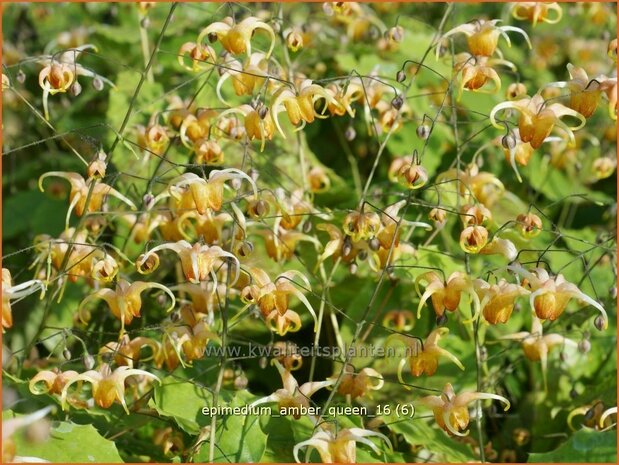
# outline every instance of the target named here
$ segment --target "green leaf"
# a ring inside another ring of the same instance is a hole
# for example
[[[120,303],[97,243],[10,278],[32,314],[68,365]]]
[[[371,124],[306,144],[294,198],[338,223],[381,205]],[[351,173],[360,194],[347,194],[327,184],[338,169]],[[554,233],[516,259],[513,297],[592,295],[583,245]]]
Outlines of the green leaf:
[[[591,429],[583,428],[571,436],[566,442],[556,449],[552,451],[543,453],[534,453],[530,454],[528,463],[554,462],[573,462],[616,463],[617,459],[617,442],[616,431],[597,432]]]
[[[437,426],[429,424],[420,419],[410,419],[402,420],[392,415],[390,421],[386,421],[387,426],[395,433],[402,434],[407,442],[411,445],[420,445],[441,456],[441,461],[452,462],[460,462],[475,461],[479,460],[472,453],[469,447],[452,439]]]
[[[19,430],[14,436],[18,456],[35,457],[58,463],[84,463],[93,462],[124,463],[119,455],[115,443],[102,437],[92,425],[78,425],[71,422],[52,422],[49,439],[43,442],[35,443],[27,440]],[[6,410],[3,414],[4,419],[13,417],[14,413]]]

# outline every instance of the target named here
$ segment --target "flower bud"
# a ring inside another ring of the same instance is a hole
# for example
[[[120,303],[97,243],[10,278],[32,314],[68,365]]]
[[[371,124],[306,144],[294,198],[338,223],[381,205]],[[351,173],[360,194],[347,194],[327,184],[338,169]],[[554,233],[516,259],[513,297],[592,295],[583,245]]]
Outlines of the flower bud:
[[[143,29],[147,29],[150,25],[150,20],[148,16],[145,17],[140,20],[140,25]]]
[[[307,220],[303,223],[302,230],[305,234],[308,234],[312,229],[312,225],[311,221]]]
[[[62,354],[66,361],[71,360],[72,356],[71,351],[67,348],[65,347],[62,353]]]
[[[351,141],[355,139],[356,137],[356,132],[353,126],[351,125],[352,126],[348,126],[345,131],[344,136],[347,141]]]
[[[358,264],[357,266],[356,262],[352,262],[349,267],[349,272],[353,275],[355,275],[356,274],[358,270]]]
[[[604,330],[606,326],[606,322],[602,315],[598,315],[595,319],[594,321],[594,325],[598,331],[602,331]]]
[[[369,241],[369,246],[372,251],[378,251],[380,248],[380,241],[375,237]]]
[[[82,91],[82,87],[80,83],[76,80],[69,88],[69,94],[74,97],[76,97],[80,95]]]
[[[436,325],[440,327],[443,326],[445,326],[448,322],[448,317],[446,312],[436,318]]]
[[[84,366],[86,370],[90,370],[94,368],[95,364],[95,360],[93,356],[88,353],[86,353],[82,355],[82,363]]]
[[[402,94],[398,94],[392,99],[391,104],[391,105],[394,109],[399,110],[401,109],[404,103],[404,99],[402,96]]]
[[[447,216],[447,212],[443,209],[439,208],[434,208],[430,211],[429,216],[430,220],[431,220],[438,224],[444,224],[446,221]]]
[[[501,143],[504,149],[509,150],[513,150],[516,146],[517,142],[515,137],[513,133],[510,131],[507,135],[503,136],[501,140]]]
[[[94,78],[92,82],[92,85],[95,90],[100,91],[103,89],[104,85],[102,79],[97,76],[97,77]]]
[[[160,261],[159,256],[155,253],[151,253],[147,254],[141,254],[136,261],[136,268],[139,274],[147,274],[151,273],[157,269],[159,265]]]
[[[588,353],[591,349],[591,344],[589,340],[587,339],[582,339],[578,344],[578,351],[583,354],[584,354]]]
[[[416,128],[416,133],[419,138],[423,140],[427,140],[430,134],[430,127],[424,124],[421,125]]]
[[[234,379],[234,388],[238,390],[242,390],[246,388],[248,384],[248,378],[244,375],[246,374],[241,374]]]
[[[16,80],[21,84],[23,84],[25,82],[26,76],[23,70],[19,69],[16,75]]]
[[[401,83],[405,81],[406,79],[406,74],[403,70],[399,70],[396,75],[396,81],[399,83]]]

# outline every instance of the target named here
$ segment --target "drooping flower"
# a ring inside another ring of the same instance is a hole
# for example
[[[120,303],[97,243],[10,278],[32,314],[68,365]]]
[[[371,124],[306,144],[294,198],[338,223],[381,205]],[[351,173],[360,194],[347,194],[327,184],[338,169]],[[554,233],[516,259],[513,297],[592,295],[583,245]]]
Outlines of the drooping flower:
[[[178,63],[184,68],[190,71],[200,71],[215,63],[217,55],[213,48],[207,45],[193,42],[187,42],[180,46],[178,54]],[[188,66],[185,61],[187,54],[191,60],[191,66]]]
[[[572,298],[582,301],[594,307],[600,312],[603,319],[604,329],[608,324],[608,317],[602,305],[595,300],[585,294],[574,284],[567,281],[562,274],[552,277],[544,268],[536,268],[531,272],[518,265],[512,265],[507,267],[517,273],[525,279],[524,285],[531,290],[530,299],[530,304],[539,319],[553,321],[559,317],[564,311],[567,305]]]
[[[96,404],[102,408],[109,408],[113,403],[118,402],[122,405],[126,413],[129,414],[129,410],[125,398],[125,382],[128,377],[139,376],[152,379],[160,382],[159,378],[155,375],[144,370],[135,369],[125,366],[121,366],[112,371],[109,365],[103,364],[96,370],[91,370],[73,377],[64,385],[61,395],[61,404],[63,409],[66,409],[67,397],[69,393],[69,388],[72,384],[85,381],[91,384],[92,388],[92,396]]]
[[[420,399],[419,403],[433,410],[435,420],[440,427],[447,432],[457,436],[465,436],[469,433],[461,433],[468,427],[470,420],[468,406],[472,401],[487,399],[497,400],[505,404],[504,410],[507,411],[510,407],[510,402],[505,398],[499,395],[489,393],[473,392],[464,392],[456,395],[455,391],[450,383],[446,383],[440,396],[427,396]]]
[[[41,192],[44,191],[43,184],[43,180],[48,177],[58,177],[63,178],[69,181],[71,185],[71,190],[69,196],[70,205],[66,217],[67,228],[71,212],[75,209],[77,216],[82,216],[86,210],[89,213],[100,211],[102,207],[104,200],[107,196],[113,196],[120,200],[129,206],[132,210],[136,210],[136,206],[132,201],[110,186],[97,180],[86,180],[79,174],[75,172],[66,172],[53,171],[42,174],[39,178],[38,185]],[[89,192],[92,188],[92,193],[89,198]]]
[[[495,106],[490,113],[490,122],[498,129],[504,129],[504,125],[497,122],[496,115],[500,110],[513,109],[520,113],[518,125],[520,138],[524,142],[529,142],[534,149],[539,148],[555,127],[561,129],[568,137],[571,144],[575,143],[573,131],[577,130],[583,127],[586,121],[585,117],[578,112],[559,103],[549,103],[538,93],[531,97],[527,97],[514,101],[506,101]],[[567,115],[578,119],[578,124],[574,126],[569,126],[561,120]]]
[[[148,264],[152,257],[157,257],[155,260],[158,264],[158,259],[156,252],[168,249],[173,251],[178,254],[181,262],[181,266],[186,279],[192,283],[199,283],[207,280],[210,274],[214,282],[217,286],[217,277],[215,271],[216,267],[221,264],[223,260],[227,258],[232,259],[235,264],[235,277],[232,284],[238,279],[240,264],[236,256],[218,246],[210,246],[202,244],[198,242],[192,245],[184,239],[174,243],[165,243],[155,247],[138,258],[136,265],[138,271],[144,274],[144,266]],[[155,271],[151,266],[147,272]]]
[[[21,299],[40,290],[42,299],[45,293],[46,287],[44,282],[40,280],[29,280],[17,285],[13,284],[10,271],[6,268],[2,268],[2,281],[1,285],[2,303],[2,331],[12,327],[13,323],[11,301]]]
[[[115,290],[107,288],[101,289],[86,297],[80,304],[78,308],[78,314],[81,314],[87,303],[94,299],[101,299],[105,300],[114,316],[121,321],[121,333],[124,333],[124,327],[132,322],[134,317],[140,317],[142,304],[141,297],[141,293],[148,289],[159,289],[164,291],[171,299],[171,304],[167,310],[169,312],[175,307],[175,298],[171,291],[164,285],[154,282],[148,282],[136,281],[131,283],[121,278],[117,283]]]
[[[250,56],[252,52],[251,39],[256,31],[261,30],[265,31],[270,38],[271,42],[269,49],[266,55],[270,56],[275,44],[275,35],[271,26],[255,17],[250,16],[237,23],[231,17],[227,17],[222,21],[212,23],[201,31],[196,41],[199,44],[203,44],[204,37],[208,37],[211,40],[215,39],[219,40],[227,51],[236,55],[246,53]]]
[[[465,34],[470,53],[475,56],[488,57],[493,56],[497,48],[499,38],[503,37],[509,46],[511,46],[511,42],[506,32],[510,31],[520,33],[525,39],[530,49],[532,47],[529,38],[525,31],[519,28],[511,26],[498,26],[499,20],[481,20],[477,19],[467,23],[463,24],[445,33],[437,43],[441,43],[447,38],[453,35],[461,33]],[[437,47],[437,56],[438,56],[440,47]]]
[[[356,443],[358,442],[366,445],[372,449],[376,454],[380,454],[380,449],[371,441],[366,437],[377,437],[384,441],[391,450],[391,444],[388,438],[382,434],[374,431],[360,428],[346,428],[340,430],[336,433],[329,429],[322,429],[318,431],[309,439],[296,444],[293,450],[296,462],[301,463],[298,455],[300,450],[306,447],[316,449],[320,456],[322,463],[356,463]]]
[[[562,7],[556,2],[516,2],[512,4],[511,11],[513,17],[519,20],[527,20],[531,22],[533,26],[536,26],[538,22],[553,24],[558,23],[562,17]],[[550,18],[549,12],[555,12],[554,16]]]
[[[333,385],[335,381],[331,379],[324,381],[307,382],[300,386],[290,371],[284,368],[275,358],[272,362],[278,370],[282,379],[283,388],[279,389],[272,394],[254,401],[250,404],[250,408],[266,403],[277,403],[279,408],[302,407],[308,408],[310,405],[310,398],[314,393],[323,388]],[[293,417],[298,420],[302,415],[294,413]]]
[[[437,370],[440,357],[448,358],[462,370],[464,370],[462,363],[452,354],[438,345],[439,339],[449,333],[448,328],[440,327],[432,331],[423,343],[418,339],[400,334],[393,334],[388,337],[384,344],[387,345],[392,341],[398,341],[404,344],[406,348],[406,354],[400,361],[397,372],[398,380],[406,389],[410,389],[405,382],[402,375],[403,367],[408,363],[412,375],[418,377],[424,374],[431,377]]]
[[[462,293],[468,293],[473,300],[475,309],[473,319],[476,318],[480,310],[480,302],[474,290],[472,282],[469,276],[461,272],[453,272],[445,282],[436,271],[429,271],[418,276],[415,281],[415,285],[417,293],[420,297],[417,317],[420,318],[423,306],[428,299],[431,299],[432,305],[437,317],[442,316],[446,310],[453,313],[459,306],[461,301]],[[426,283],[423,295],[418,285],[423,282]]]
[[[281,274],[272,282],[265,271],[256,267],[250,267],[249,272],[253,282],[241,291],[241,298],[248,305],[257,305],[269,329],[282,336],[289,332],[298,331],[301,327],[301,322],[299,314],[289,308],[289,297],[293,296],[300,300],[312,316],[314,323],[314,331],[317,331],[317,317],[310,303],[300,290],[292,283],[294,278],[300,278],[305,288],[310,289],[310,284],[307,278],[295,269]]]
[[[348,364],[343,368],[344,372],[341,378],[338,387],[337,392],[352,400],[362,397],[374,390],[380,390],[384,384],[384,379],[377,371],[369,367],[365,367],[355,374],[355,369],[352,365]],[[340,377],[338,373],[327,379],[335,382]]]
[[[516,299],[521,296],[529,294],[531,292],[516,284],[509,283],[502,278],[497,284],[490,284],[478,278],[474,283],[475,290],[479,297],[483,316],[489,323],[493,324],[506,323],[509,319],[513,311]]]
[[[532,361],[540,361],[541,363],[543,381],[545,390],[547,387],[547,358],[550,351],[557,346],[562,347],[569,346],[576,347],[577,343],[559,334],[550,334],[544,335],[542,323],[539,319],[534,316],[530,333],[525,331],[503,336],[500,339],[520,340],[526,358]]]

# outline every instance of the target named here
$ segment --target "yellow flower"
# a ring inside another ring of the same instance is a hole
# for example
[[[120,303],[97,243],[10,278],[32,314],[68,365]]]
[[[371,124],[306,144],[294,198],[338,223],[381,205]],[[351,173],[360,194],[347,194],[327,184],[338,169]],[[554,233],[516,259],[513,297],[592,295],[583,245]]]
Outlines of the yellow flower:
[[[368,367],[362,369],[357,373],[352,365],[348,364],[344,366],[344,373],[341,378],[337,391],[338,393],[347,397],[347,399],[353,400],[364,396],[373,390],[380,390],[384,384],[384,378],[375,370]],[[338,373],[327,379],[335,382],[340,377]]]
[[[438,42],[441,43],[447,38],[455,34],[463,33],[466,37],[470,53],[475,56],[486,57],[490,57],[495,53],[498,43],[499,37],[503,37],[509,46],[511,46],[511,42],[506,32],[509,31],[516,32],[524,36],[530,49],[531,47],[530,41],[526,32],[519,28],[511,26],[496,26],[501,20],[491,20],[489,21],[476,19],[468,23],[459,26],[449,31],[442,36]],[[436,53],[438,57],[440,47],[437,47]]]
[[[559,317],[564,311],[567,305],[572,298],[582,301],[594,307],[601,313],[605,329],[608,324],[608,317],[603,307],[596,301],[582,292],[576,285],[567,281],[562,274],[552,277],[545,269],[537,268],[530,272],[518,265],[512,265],[507,267],[521,276],[526,279],[526,286],[531,289],[530,300],[530,304],[539,319],[553,321]]]
[[[373,238],[377,234],[380,227],[380,217],[374,212],[365,212],[353,211],[345,217],[343,225],[343,230],[345,234],[351,237],[354,242]]]
[[[566,133],[570,141],[571,145],[575,144],[573,131],[581,128],[585,125],[586,119],[578,112],[559,103],[548,103],[539,93],[531,97],[525,97],[516,101],[509,101],[498,104],[492,110],[490,114],[491,123],[498,129],[504,129],[504,125],[497,122],[496,117],[497,112],[507,109],[513,109],[520,113],[518,125],[520,137],[523,142],[529,142],[534,149],[539,148],[544,141],[550,134],[555,126],[559,128]],[[576,118],[579,122],[576,126],[569,126],[560,119],[566,116],[570,116]]]
[[[191,210],[195,209],[199,214],[205,214],[209,209],[215,212],[221,210],[223,202],[224,186],[224,182],[234,179],[245,179],[251,184],[254,194],[257,195],[257,190],[255,182],[248,175],[241,171],[232,168],[221,170],[213,170],[210,172],[207,180],[193,173],[186,173],[171,181],[169,185],[167,193],[160,194],[159,198],[169,195],[176,199],[176,210]]]
[[[273,29],[266,23],[255,17],[250,16],[235,24],[231,17],[226,17],[223,21],[212,23],[201,31],[196,41],[198,44],[202,44],[205,37],[212,38],[216,37],[222,44],[227,51],[234,54],[244,54],[251,55],[251,39],[256,31],[263,30],[269,35],[271,42],[269,49],[266,55],[270,56],[275,44],[275,35]]]
[[[459,243],[462,250],[467,253],[472,254],[480,253],[482,249],[486,246],[488,239],[488,230],[483,226],[473,225],[465,228],[461,233]]]
[[[113,196],[120,200],[129,206],[132,210],[136,210],[135,204],[130,200],[115,189],[110,186],[95,179],[91,180],[85,180],[80,174],[73,172],[67,172],[51,171],[40,176],[38,182],[39,189],[43,192],[43,179],[50,177],[58,177],[63,178],[69,181],[71,185],[71,190],[69,196],[70,205],[66,217],[66,222],[67,228],[71,212],[75,209],[77,216],[82,216],[86,209],[88,213],[100,211],[102,207],[104,200],[107,196]],[[89,192],[93,183],[94,183],[87,208],[86,204]]]
[[[222,98],[221,91],[223,85],[228,79],[232,79],[233,88],[237,96],[248,95],[252,95],[255,89],[259,88],[265,83],[265,79],[269,76],[269,59],[263,52],[256,52],[249,55],[242,65],[240,61],[228,56],[222,67],[222,73],[216,87],[216,93],[220,101],[225,104],[228,103]],[[267,83],[267,89],[273,84]]]
[[[128,377],[135,376],[141,376],[152,379],[160,382],[159,377],[144,370],[134,369],[124,366],[119,367],[112,371],[108,364],[102,364],[98,370],[91,370],[73,377],[70,381],[65,384],[61,394],[61,404],[63,409],[66,409],[66,405],[69,387],[76,382],[87,382],[91,384],[92,388],[92,396],[96,404],[102,408],[109,408],[114,402],[120,402],[127,414],[129,413],[125,397],[125,381]]]
[[[322,463],[356,463],[356,443],[359,442],[366,445],[372,449],[376,454],[380,454],[380,449],[371,441],[366,437],[377,437],[384,441],[391,451],[392,446],[388,438],[380,433],[365,429],[357,428],[344,428],[335,433],[333,431],[322,429],[318,431],[309,439],[296,444],[293,451],[296,462],[301,463],[298,456],[300,450],[306,447],[316,449],[320,456]]]
[[[208,66],[214,64],[217,57],[216,53],[213,48],[207,45],[199,44],[192,42],[185,42],[180,48],[178,54],[178,63],[184,68],[190,71],[199,71],[204,69]],[[189,55],[191,62],[191,66],[188,66],[185,62],[185,57]]]
[[[517,67],[512,63],[506,60],[486,57],[487,56],[473,56],[468,53],[462,53],[455,56],[454,71],[460,74],[460,84],[458,96],[458,101],[460,98],[464,89],[477,92],[494,94],[500,91],[502,84],[500,76],[494,68],[496,66],[504,66],[515,72]],[[489,89],[483,88],[490,80],[495,85]]]
[[[396,340],[402,343],[406,346],[406,356],[402,358],[399,364],[397,373],[398,379],[405,389],[410,389],[405,382],[402,375],[402,371],[408,360],[410,371],[413,376],[418,377],[424,374],[431,377],[437,370],[440,357],[446,357],[464,371],[464,367],[457,357],[446,350],[439,347],[438,342],[441,337],[449,333],[448,328],[440,327],[432,331],[428,336],[423,344],[419,339],[399,334],[393,334],[389,336],[385,342],[387,346],[391,341]]]
[[[101,299],[105,300],[114,316],[121,321],[121,333],[124,333],[124,326],[131,323],[134,317],[140,317],[141,307],[142,307],[141,294],[145,290],[154,288],[162,290],[171,298],[171,304],[167,310],[169,312],[175,307],[175,298],[171,291],[164,285],[154,282],[148,282],[136,281],[131,283],[121,278],[117,283],[115,290],[107,288],[101,289],[86,297],[80,304],[77,313],[81,315],[84,308],[87,303],[94,299]]]
[[[150,338],[139,336],[133,339],[129,338],[128,334],[125,333],[118,342],[114,341],[109,342],[99,349],[99,355],[104,361],[106,356],[110,356],[118,366],[125,366],[132,367],[140,361],[145,362],[154,359],[161,349],[161,345],[156,341]],[[145,358],[141,358],[141,350],[145,347],[149,348],[151,352],[150,356]]]
[[[473,300],[475,305],[475,312],[473,319],[478,315],[480,308],[480,304],[477,295],[474,291],[470,277],[464,273],[458,272],[453,272],[445,282],[436,271],[429,271],[418,276],[415,281],[415,285],[417,293],[420,297],[420,302],[418,308],[417,317],[421,318],[421,310],[426,301],[431,298],[432,305],[437,317],[442,316],[446,310],[453,313],[459,306],[461,301],[462,293],[468,293]],[[422,294],[419,288],[420,282],[427,282],[423,294]]]
[[[314,331],[317,331],[317,317],[311,305],[302,292],[297,289],[293,283],[295,277],[300,278],[306,289],[310,289],[310,283],[304,275],[295,270],[282,273],[272,282],[266,272],[256,267],[250,267],[249,272],[253,282],[241,291],[241,299],[249,306],[256,305],[259,309],[269,329],[282,336],[289,332],[296,332],[302,327],[299,315],[289,308],[289,299],[291,295],[299,299],[310,313],[314,321]],[[241,315],[241,311],[235,318]]]
[[[503,336],[500,339],[517,340],[521,341],[522,347],[526,358],[532,361],[541,361],[543,382],[545,391],[547,388],[547,358],[549,353],[554,347],[559,346],[563,347],[569,345],[573,347],[578,346],[575,342],[558,334],[552,334],[544,335],[543,332],[542,322],[534,316],[533,317],[531,332],[525,331]]]
[[[165,127],[158,124],[151,124],[146,127],[140,125],[137,128],[137,137],[138,145],[150,154],[161,155],[166,149],[170,140]]]
[[[2,330],[12,327],[13,323],[11,301],[21,299],[40,290],[42,299],[44,295],[46,287],[43,281],[39,280],[30,280],[15,286],[12,281],[12,277],[10,271],[6,268],[2,268],[2,283],[1,287],[2,301]]]
[[[513,17],[519,20],[529,20],[535,27],[538,22],[553,24],[558,23],[562,17],[562,7],[556,2],[546,3],[548,2],[516,2],[512,4],[511,11]],[[554,12],[555,16],[551,18],[549,14],[550,12]]]
[[[510,407],[510,402],[505,398],[499,395],[487,393],[475,392],[467,392],[456,394],[451,384],[447,383],[444,387],[441,396],[427,396],[420,399],[419,403],[433,410],[435,420],[440,427],[447,432],[457,436],[466,436],[468,432],[464,434],[461,431],[465,430],[468,426],[470,419],[468,408],[468,404],[476,400],[489,399],[498,400],[506,405],[504,409],[506,412]]]
[[[155,247],[140,257],[136,263],[138,270],[153,256],[156,256],[156,252],[168,249],[177,253],[181,261],[181,266],[186,279],[190,282],[197,284],[208,279],[210,274],[216,287],[217,285],[217,276],[215,272],[216,267],[220,265],[224,259],[229,258],[235,263],[235,278],[231,284],[233,284],[238,280],[240,264],[237,258],[229,252],[224,251],[220,246],[214,246],[204,245],[197,242],[193,245],[183,239],[174,243],[165,243]]]
[[[277,360],[273,359],[272,362],[278,370],[282,379],[283,388],[276,391],[271,395],[258,399],[250,404],[250,408],[266,403],[277,403],[279,408],[302,407],[308,408],[310,405],[310,398],[314,393],[323,388],[333,385],[335,381],[330,379],[325,381],[315,382],[307,382],[300,386],[290,371],[284,368]],[[294,419],[299,419],[301,414],[294,414]]]
[[[413,313],[407,310],[391,310],[385,314],[382,321],[382,325],[387,328],[394,330],[398,332],[408,332],[414,327],[415,323],[414,317]]]
[[[427,171],[422,165],[413,159],[416,157],[409,156],[395,158],[388,169],[388,178],[393,182],[397,182],[409,189],[415,190],[421,188],[426,184],[429,178]]]
[[[516,299],[520,296],[531,294],[530,292],[517,284],[512,284],[502,279],[496,284],[490,284],[480,279],[474,281],[475,290],[479,297],[483,316],[490,324],[506,323],[509,319],[513,311]]]
[[[543,225],[541,218],[537,215],[530,212],[526,214],[519,214],[516,220],[518,224],[518,228],[521,234],[524,238],[529,239],[537,236],[542,231]]]

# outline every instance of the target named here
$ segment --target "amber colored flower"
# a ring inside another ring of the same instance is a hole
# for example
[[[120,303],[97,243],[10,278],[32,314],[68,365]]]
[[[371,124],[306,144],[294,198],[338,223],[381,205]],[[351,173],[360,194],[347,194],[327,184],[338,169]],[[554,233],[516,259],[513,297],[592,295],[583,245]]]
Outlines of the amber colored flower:
[[[314,323],[314,331],[317,331],[317,317],[310,303],[301,291],[297,289],[293,283],[293,278],[299,278],[307,289],[310,289],[310,283],[304,275],[297,271],[293,270],[282,273],[272,282],[265,271],[256,267],[250,267],[249,272],[252,278],[252,283],[244,288],[241,293],[241,298],[248,305],[257,305],[269,329],[282,336],[289,332],[298,331],[301,327],[300,315],[289,308],[289,300],[291,295],[300,300],[312,316]]]
[[[295,445],[293,452],[296,462],[302,463],[298,456],[300,450],[305,447],[316,449],[320,456],[322,463],[356,463],[356,443],[358,442],[368,446],[377,454],[381,454],[379,448],[371,441],[366,437],[377,437],[384,441],[391,450],[391,444],[388,438],[382,434],[374,431],[360,428],[344,428],[335,433],[330,430],[321,429],[315,433],[310,439],[301,442]]]
[[[506,90],[506,96],[507,100],[516,100],[522,97],[527,97],[527,90],[526,86],[522,83],[518,82],[519,83],[513,83],[508,86]]]
[[[160,382],[159,378],[155,375],[144,370],[135,369],[124,366],[119,367],[112,371],[108,364],[103,364],[96,370],[91,370],[73,377],[64,385],[61,395],[61,402],[63,409],[66,409],[66,405],[69,387],[76,382],[87,382],[91,384],[92,388],[92,396],[96,404],[102,408],[109,408],[113,403],[118,402],[122,405],[126,413],[129,414],[129,410],[125,398],[125,382],[128,377],[135,376],[141,376],[155,380]]]
[[[99,355],[105,360],[106,355],[110,356],[118,366],[123,366],[125,365],[131,368],[140,361],[145,362],[154,359],[161,349],[159,342],[147,337],[140,336],[130,339],[129,335],[125,332],[119,341],[112,341],[105,344],[99,351]],[[142,357],[142,349],[146,347],[150,349],[150,355],[147,357]]]
[[[374,237],[378,231],[380,226],[380,216],[374,212],[367,212],[353,211],[345,217],[343,225],[343,230],[345,234],[351,237],[354,242],[370,239]]]
[[[437,317],[442,316],[446,310],[453,313],[459,306],[461,301],[462,293],[467,293],[472,297],[475,304],[475,314],[473,320],[479,312],[479,301],[477,295],[474,291],[470,277],[464,273],[458,272],[453,272],[445,282],[436,271],[429,271],[418,276],[415,281],[415,285],[417,293],[420,297],[420,302],[418,308],[417,317],[420,318],[423,306],[428,299],[431,299],[432,305]],[[423,282],[426,283],[423,295],[418,285]]]
[[[613,174],[616,169],[617,165],[617,159],[605,156],[596,159],[593,163],[592,169],[597,181],[598,180],[605,179],[609,177]]]
[[[180,46],[178,54],[178,63],[184,68],[190,71],[199,71],[214,63],[217,57],[216,53],[211,46],[201,44],[197,44],[193,42],[187,42]],[[191,60],[191,66],[188,66],[185,61],[187,54]]]
[[[490,284],[480,279],[474,281],[475,291],[479,297],[483,316],[489,323],[493,324],[506,323],[509,319],[513,311],[516,299],[521,296],[529,294],[531,292],[516,284],[512,284],[502,279],[496,284]]]
[[[121,332],[124,332],[124,326],[131,323],[134,317],[140,317],[142,304],[141,297],[141,293],[146,290],[154,288],[162,290],[171,298],[171,304],[167,310],[170,311],[175,307],[175,298],[171,291],[164,285],[154,282],[148,282],[136,281],[131,283],[121,278],[117,283],[115,290],[107,288],[101,289],[86,297],[80,304],[78,308],[78,314],[81,314],[86,304],[93,299],[101,299],[105,300],[114,316],[121,321]]]
[[[272,394],[254,401],[250,404],[250,408],[266,403],[277,403],[279,408],[302,407],[308,408],[310,405],[310,398],[314,393],[323,388],[333,385],[335,381],[330,379],[325,381],[309,382],[299,386],[297,381],[290,371],[285,369],[277,360],[271,360],[278,370],[282,379],[283,388],[277,390]],[[299,419],[301,415],[296,413],[293,418]]]
[[[196,210],[201,214],[205,214],[208,210],[217,211],[221,210],[223,204],[224,182],[234,179],[244,179],[248,181],[253,189],[254,195],[257,195],[257,190],[255,182],[245,173],[237,169],[228,168],[221,170],[213,170],[210,172],[207,180],[193,173],[186,173],[171,181],[169,185],[168,192],[160,195],[161,196],[171,195],[175,200],[177,210]]]
[[[504,125],[497,122],[496,117],[497,112],[507,109],[513,109],[520,113],[518,125],[520,137],[523,142],[529,142],[533,148],[539,148],[555,127],[561,129],[568,137],[572,145],[575,143],[573,131],[581,128],[585,125],[586,119],[579,112],[565,106],[560,103],[548,103],[539,93],[531,97],[525,97],[519,100],[500,103],[493,108],[490,114],[491,123],[498,129],[504,129]],[[576,118],[579,122],[576,126],[569,126],[561,120],[566,116],[570,116]]]
[[[499,395],[487,393],[475,392],[464,392],[456,395],[451,383],[447,383],[444,388],[441,396],[427,396],[420,399],[419,403],[433,410],[435,420],[440,427],[447,432],[457,436],[466,436],[461,431],[465,430],[468,426],[470,421],[468,406],[472,401],[487,399],[498,400],[506,405],[504,409],[506,412],[510,407],[510,402],[505,398]]]
[[[418,377],[424,374],[431,377],[437,370],[440,357],[448,358],[462,370],[464,370],[462,363],[452,354],[438,345],[439,339],[449,333],[448,328],[440,327],[432,331],[425,340],[423,344],[418,338],[414,338],[400,334],[393,334],[388,337],[384,344],[387,345],[392,341],[398,341],[404,344],[406,348],[406,355],[400,361],[397,372],[398,380],[406,389],[410,389],[405,382],[402,375],[403,367],[408,363],[412,375]]]
[[[380,390],[384,384],[384,378],[375,370],[368,367],[362,369],[356,374],[353,365],[347,364],[344,368],[344,373],[340,379],[337,391],[340,394],[346,396],[352,400],[362,397],[374,390]],[[338,373],[327,379],[335,382],[341,375]]]
[[[232,284],[238,279],[240,265],[238,259],[234,255],[218,246],[212,246],[201,244],[197,242],[193,245],[183,239],[174,243],[165,243],[155,247],[144,254],[135,262],[139,272],[143,266],[152,256],[156,256],[156,252],[168,249],[174,251],[179,257],[181,262],[181,266],[186,279],[192,283],[199,283],[208,279],[210,274],[216,287],[217,283],[217,276],[215,272],[216,267],[221,264],[223,260],[227,258],[232,260],[235,264],[235,277]]]
[[[398,332],[406,332],[411,330],[414,326],[415,322],[413,313],[407,310],[391,310],[385,314],[382,321],[382,325],[387,328],[394,330]]]
[[[202,44],[205,37],[211,38],[216,37],[222,44],[227,51],[236,55],[246,53],[250,56],[252,52],[251,39],[256,31],[263,30],[269,35],[271,42],[267,55],[270,56],[275,44],[275,35],[271,26],[255,17],[250,16],[237,23],[230,17],[226,17],[223,21],[212,23],[201,31],[196,41],[198,44]]]
[[[67,213],[66,220],[67,226],[71,212],[75,209],[76,214],[81,217],[86,210],[89,213],[96,212],[101,210],[104,200],[108,196],[113,196],[120,200],[129,206],[133,210],[137,209],[135,205],[132,201],[110,186],[97,180],[85,180],[80,174],[73,172],[50,171],[40,176],[38,183],[39,188],[43,193],[43,180],[48,177],[58,177],[63,178],[69,181],[71,185],[71,190],[69,196],[70,205]],[[89,199],[89,192],[92,188],[92,192]],[[90,200],[87,205],[87,199]]]
[[[519,20],[529,20],[535,27],[538,22],[553,24],[558,23],[562,17],[562,7],[556,2],[514,2],[511,8],[511,12],[513,17]],[[550,12],[554,12],[554,17],[550,16]]]
[[[526,32],[519,28],[511,26],[496,26],[501,20],[491,20],[489,21],[476,19],[468,23],[464,24],[452,29],[443,35],[437,43],[441,43],[447,38],[455,34],[461,33],[465,34],[470,53],[475,56],[484,57],[490,57],[495,53],[498,43],[499,38],[502,36],[510,47],[512,43],[506,33],[508,31],[516,32],[522,35],[525,39],[530,48],[532,48],[530,41]],[[439,52],[439,47],[437,47],[437,57]]]
[[[169,143],[170,139],[164,126],[157,124],[151,124],[145,127],[141,125],[137,126],[137,141],[139,146],[151,153],[157,155],[162,155]]]
[[[326,191],[330,189],[331,184],[331,180],[326,172],[321,166],[316,166],[308,171],[307,178],[310,191],[314,193],[321,193]]]
[[[459,244],[463,251],[470,254],[478,254],[485,247],[488,242],[488,231],[484,226],[474,225],[466,227],[462,232],[461,231]]]
[[[530,304],[539,319],[553,321],[559,317],[564,311],[567,305],[572,298],[582,301],[594,307],[601,313],[606,328],[608,324],[608,317],[603,307],[595,300],[585,294],[574,284],[567,281],[561,273],[552,278],[546,269],[537,268],[530,272],[518,265],[511,265],[507,267],[526,279],[526,286],[532,291],[530,295]]]
[[[2,303],[2,328],[3,332],[14,324],[12,314],[11,301],[21,299],[40,290],[41,292],[41,297],[43,297],[46,289],[44,282],[40,280],[30,280],[17,285],[13,284],[10,271],[6,268],[2,268],[2,281],[1,285]]]
[[[415,161],[412,156],[394,158],[388,170],[388,178],[393,182],[397,182],[409,189],[415,190],[424,186],[427,182],[429,178],[427,171],[422,165]]]
[[[519,214],[516,220],[518,224],[517,227],[521,234],[524,238],[529,239],[537,236],[542,231],[543,225],[541,218],[537,215],[530,212],[526,214]]]
[[[569,345],[573,347],[578,346],[575,342],[559,334],[550,334],[544,335],[542,323],[539,319],[533,316],[531,332],[525,331],[503,336],[502,335],[501,339],[517,340],[521,341],[522,347],[526,358],[532,361],[540,361],[541,363],[544,387],[546,390],[547,384],[547,358],[549,353],[553,348],[558,346],[563,347]]]

